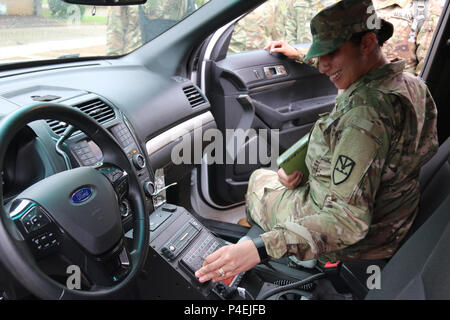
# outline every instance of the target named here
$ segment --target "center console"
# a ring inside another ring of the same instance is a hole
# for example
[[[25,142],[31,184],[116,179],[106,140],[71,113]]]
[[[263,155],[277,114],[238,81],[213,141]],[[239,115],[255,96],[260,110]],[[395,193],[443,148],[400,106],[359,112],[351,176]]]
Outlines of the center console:
[[[294,287],[298,290],[284,291],[285,286],[308,278],[318,272],[293,269],[282,263],[272,261],[266,265],[260,264],[248,271],[221,282],[215,283],[211,281],[200,283],[194,274],[202,265],[205,258],[211,253],[228,243],[217,237],[210,231],[193,215],[184,208],[166,203],[150,214],[150,226],[149,253],[143,271],[135,283],[141,299],[167,300],[257,300],[266,296],[269,300],[279,299],[283,300],[284,295],[288,294],[305,299],[309,299],[313,297],[311,293],[315,286],[311,283],[298,284]],[[132,240],[132,230],[125,235],[128,239]],[[275,291],[280,292],[279,294],[268,294]]]
[[[262,283],[258,277],[250,272],[238,275],[223,282],[217,283],[208,282],[200,283],[195,276],[195,271],[201,267],[204,260],[208,255],[227,243],[215,236],[195,218],[192,214],[182,207],[169,204],[165,204],[150,215],[150,247],[149,254],[144,271],[137,283],[141,296],[147,299],[207,299],[211,300],[228,299],[246,299],[252,296],[256,297],[261,288]],[[247,297],[240,291],[236,290],[238,286],[247,289]],[[133,233],[129,232],[126,236],[131,238]]]

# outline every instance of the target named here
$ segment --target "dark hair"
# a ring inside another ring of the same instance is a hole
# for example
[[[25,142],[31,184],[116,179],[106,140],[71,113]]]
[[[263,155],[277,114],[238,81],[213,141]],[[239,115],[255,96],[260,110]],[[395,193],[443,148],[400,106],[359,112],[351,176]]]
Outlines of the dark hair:
[[[350,41],[354,44],[356,45],[360,45],[362,41],[362,39],[367,33],[371,32],[375,34],[378,44],[381,48],[383,46],[386,40],[382,41],[379,36],[377,31],[364,31],[362,32],[354,33],[349,40]]]

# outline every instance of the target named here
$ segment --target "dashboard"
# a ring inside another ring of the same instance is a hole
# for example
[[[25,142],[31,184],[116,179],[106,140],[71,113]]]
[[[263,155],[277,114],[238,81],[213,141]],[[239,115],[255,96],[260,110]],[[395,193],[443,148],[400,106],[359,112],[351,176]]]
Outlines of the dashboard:
[[[59,144],[69,124],[53,119],[31,122],[18,133],[9,146],[2,172],[3,176],[3,187],[4,201],[8,202],[31,185],[58,172],[81,166],[96,166],[101,164],[103,160],[103,154],[97,144],[82,132],[78,130],[74,132],[63,143]],[[153,173],[151,167],[146,165],[147,159],[138,145],[137,140],[130,126],[122,112],[116,107],[109,104],[94,94],[85,94],[75,98],[71,98],[63,103],[83,111],[105,127],[115,138],[129,158],[133,165],[134,174],[138,177],[142,186],[153,178]],[[120,207],[124,226],[131,220],[131,210],[127,198],[121,200]],[[147,197],[147,209],[151,210],[151,199]],[[56,95],[50,95],[46,95],[57,101]],[[69,161],[64,161],[64,155]]]
[[[207,123],[213,121],[209,111],[210,105],[200,90],[187,79],[180,77],[165,77],[154,73],[143,67],[116,61],[97,61],[89,64],[71,63],[65,65],[31,68],[13,72],[6,72],[0,78],[0,117],[18,108],[37,103],[60,103],[77,108],[93,118],[111,133],[132,162],[135,173],[144,188],[146,182],[154,180],[153,168],[160,168],[170,162],[170,150],[178,135],[167,137],[166,131],[179,127],[197,116],[209,115]],[[36,182],[69,168],[61,152],[67,156],[70,167],[87,166],[95,166],[102,161],[102,152],[95,142],[80,131],[76,131],[58,147],[58,142],[69,124],[53,119],[31,122],[17,134],[10,146],[2,169],[4,202],[8,202],[22,191]],[[123,218],[129,221],[129,206],[123,202]],[[152,207],[151,196],[147,196],[149,211]]]

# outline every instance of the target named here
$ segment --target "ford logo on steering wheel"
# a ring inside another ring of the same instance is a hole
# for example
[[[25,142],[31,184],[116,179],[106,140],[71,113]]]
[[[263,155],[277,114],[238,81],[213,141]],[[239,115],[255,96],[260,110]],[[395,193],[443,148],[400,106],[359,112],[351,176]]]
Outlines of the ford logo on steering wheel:
[[[92,194],[92,189],[89,187],[82,187],[74,192],[71,196],[71,200],[72,202],[77,204],[82,203],[86,201],[91,198]]]

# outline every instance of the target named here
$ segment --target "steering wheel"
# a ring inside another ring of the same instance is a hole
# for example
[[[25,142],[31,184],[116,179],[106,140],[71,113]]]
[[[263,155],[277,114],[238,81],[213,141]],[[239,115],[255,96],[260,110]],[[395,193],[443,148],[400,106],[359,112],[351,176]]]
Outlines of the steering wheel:
[[[0,224],[0,259],[11,274],[32,293],[41,299],[96,299],[113,298],[122,293],[139,273],[145,262],[148,250],[149,232],[149,218],[145,211],[145,202],[143,192],[131,166],[129,159],[110,133],[94,120],[79,110],[62,104],[37,104],[16,110],[0,121],[0,168],[3,168],[4,161],[8,146],[18,131],[31,121],[46,119],[55,119],[69,123],[82,131],[98,145],[103,153],[103,163],[95,167],[80,167],[55,174],[34,184],[22,192],[14,199],[8,213],[3,203],[3,185],[0,192],[1,215]],[[71,267],[66,275],[67,281],[56,280],[44,273],[38,265],[43,260],[64,256],[65,263]],[[127,248],[125,244],[119,202],[126,196],[133,211],[133,241]],[[81,279],[73,278],[79,273]]]

